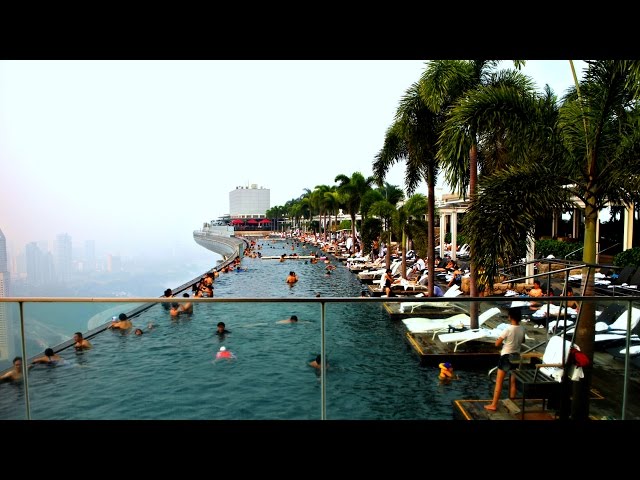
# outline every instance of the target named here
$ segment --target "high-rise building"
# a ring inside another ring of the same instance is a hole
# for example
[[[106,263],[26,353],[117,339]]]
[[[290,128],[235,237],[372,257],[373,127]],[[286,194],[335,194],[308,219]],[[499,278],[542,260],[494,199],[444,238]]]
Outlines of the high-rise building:
[[[0,297],[4,297],[9,296],[9,277],[6,246],[6,240],[2,231],[0,229]],[[7,306],[5,303],[0,303],[0,360],[7,360],[9,357],[9,344]]]
[[[270,189],[259,187],[255,184],[252,184],[246,187],[238,186],[236,189],[229,192],[229,209],[231,218],[245,218],[264,217],[267,211],[270,207]]]
[[[9,320],[7,314],[7,304],[3,303],[0,303],[0,360],[8,360],[10,355],[9,348]],[[5,290],[5,283],[8,279],[8,272],[0,272],[0,297],[8,296]]]
[[[122,269],[121,260],[120,256],[116,256],[114,255],[108,254],[107,259],[107,271],[110,272],[120,272]]]
[[[35,285],[42,283],[42,253],[36,242],[30,242],[25,247],[26,266],[27,278],[28,283]]]
[[[40,285],[54,281],[54,272],[53,257],[50,251],[43,252],[36,242],[31,242],[25,246],[26,273],[27,281],[30,285]]]
[[[72,246],[71,237],[66,233],[64,234],[60,234],[56,236],[54,255],[55,274],[56,278],[63,282],[70,280],[72,271]]]
[[[7,250],[6,247],[6,239],[1,229],[0,230],[0,272],[7,272],[8,270]]]
[[[0,275],[2,275],[2,288],[0,291],[0,296],[9,296],[10,286],[10,278],[8,261],[6,245],[6,239],[1,229],[0,230]]]

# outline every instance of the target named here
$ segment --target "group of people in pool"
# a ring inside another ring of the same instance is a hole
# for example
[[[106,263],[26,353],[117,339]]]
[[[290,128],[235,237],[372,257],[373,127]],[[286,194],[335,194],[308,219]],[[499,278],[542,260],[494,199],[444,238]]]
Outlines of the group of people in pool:
[[[194,297],[213,297],[213,286],[214,278],[220,274],[216,271],[207,273],[201,280],[193,286]],[[65,360],[51,348],[46,348],[43,355],[32,360],[29,368],[39,364],[54,366],[65,364]],[[0,383],[9,382],[18,382],[22,380],[22,357],[16,356],[13,360],[11,369],[0,377]],[[163,308],[169,311],[171,316],[175,318],[181,314],[193,314],[193,304],[189,302],[181,303],[173,302],[169,303],[162,303]],[[130,333],[133,325],[127,314],[122,313],[117,317],[113,317],[112,322],[106,329],[117,330],[125,334]],[[75,332],[73,336],[73,347],[78,352],[91,349],[93,345],[84,337],[82,332]],[[231,332],[227,330],[224,322],[218,322],[216,332],[221,341]],[[221,346],[215,358],[235,358],[235,354],[228,350],[225,346]],[[291,271],[285,283],[291,284],[296,283],[299,279],[296,273]],[[308,364],[317,369],[321,369],[321,358],[320,354]],[[279,321],[276,323],[298,323],[297,315],[291,315],[289,319]],[[164,292],[164,297],[169,298],[174,297],[172,289],[168,288]],[[136,328],[133,333],[138,336],[144,335],[144,329]],[[240,262],[238,257],[233,265],[237,267]],[[154,327],[151,322],[147,327],[148,331]],[[183,298],[189,298],[189,293],[184,293]]]

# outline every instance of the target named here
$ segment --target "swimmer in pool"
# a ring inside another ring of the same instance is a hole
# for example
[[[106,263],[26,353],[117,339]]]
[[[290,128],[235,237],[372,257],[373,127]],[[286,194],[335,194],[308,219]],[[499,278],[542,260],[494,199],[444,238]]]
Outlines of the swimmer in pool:
[[[444,362],[439,364],[440,372],[438,377],[441,383],[449,383],[450,381],[458,378],[456,374],[454,373],[452,364],[449,362]]]
[[[13,359],[13,368],[9,371],[4,374],[0,377],[0,383],[9,382],[17,383],[22,381],[23,377],[22,368],[22,357],[18,356]]]
[[[221,359],[232,359],[236,358],[234,354],[231,351],[227,350],[225,346],[221,346],[219,350],[216,354],[216,360]]]
[[[290,315],[292,316],[288,319],[278,321],[275,323],[281,324],[298,323],[298,317],[295,315]]]
[[[52,348],[48,348],[44,350],[44,355],[35,359],[31,361],[31,366],[38,364],[45,364],[53,367],[54,366],[61,365],[64,363],[64,359],[55,353]]]
[[[318,370],[321,370],[322,366],[321,357],[321,355],[317,355],[315,359],[310,362],[309,363],[310,366]],[[328,370],[329,366],[328,362],[326,362],[326,363],[326,367]]]
[[[223,337],[227,334],[228,334],[232,333],[230,331],[226,329],[226,324],[223,322],[218,322],[217,327],[216,333],[218,336]]]

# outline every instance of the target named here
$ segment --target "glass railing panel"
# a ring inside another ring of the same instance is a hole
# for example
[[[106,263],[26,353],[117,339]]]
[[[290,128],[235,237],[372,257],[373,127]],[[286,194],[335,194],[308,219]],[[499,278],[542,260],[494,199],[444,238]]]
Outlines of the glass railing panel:
[[[319,343],[320,307],[314,304],[239,302],[194,302],[193,313],[171,317],[170,311],[158,304],[133,318],[133,328],[127,332],[107,330],[90,339],[93,346],[90,350],[79,352],[69,348],[60,353],[66,363],[54,369],[40,364],[30,373],[31,414],[36,419],[320,419],[319,379],[309,363],[320,349]],[[297,315],[297,323],[277,323],[292,316]],[[224,322],[226,332],[217,333],[218,322]],[[87,304],[74,304],[77,309],[88,308]],[[138,327],[144,332],[141,336],[133,333]]]
[[[23,420],[27,418],[27,408],[23,372],[23,368],[17,365],[27,364],[23,360],[22,342],[19,306],[19,302],[0,302],[0,371],[3,378],[0,381],[0,420]],[[21,357],[18,361],[14,364],[15,357]]]

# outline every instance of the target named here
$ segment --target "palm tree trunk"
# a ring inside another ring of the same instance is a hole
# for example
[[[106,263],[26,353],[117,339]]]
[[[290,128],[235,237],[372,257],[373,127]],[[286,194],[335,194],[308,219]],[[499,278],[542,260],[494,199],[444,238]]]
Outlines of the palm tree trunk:
[[[407,242],[405,229],[405,225],[403,225],[402,228],[402,278],[406,278],[407,263],[406,262],[406,244]]]
[[[391,255],[391,232],[388,228],[387,224],[388,238],[386,256],[386,269],[390,268],[390,263],[391,263],[390,259]]]
[[[474,142],[470,149],[470,166],[469,189],[469,196],[471,201],[475,196],[477,185],[478,166],[477,163],[477,146]],[[470,297],[477,297],[476,264],[473,247],[472,246],[469,253],[470,259],[470,294],[469,292]],[[479,327],[478,320],[479,306],[477,302],[471,302],[470,307],[470,328],[475,329]]]
[[[592,373],[595,327],[595,312],[596,306],[595,302],[584,302],[580,307],[580,315],[576,331],[575,342],[591,361],[589,366],[583,368],[584,378],[577,382],[573,382],[573,400],[571,406],[572,420],[587,420],[589,416],[589,402]],[[598,219],[598,211],[595,206],[595,199],[588,197],[585,207],[585,234],[583,256],[583,263],[594,264],[596,256],[596,223]],[[584,296],[594,296],[594,269],[584,267],[582,280],[587,281]]]
[[[435,272],[434,270],[435,266],[435,182],[436,182],[433,162],[429,162],[427,179],[428,183],[428,210],[427,214],[428,222],[427,229],[428,237],[428,251],[427,255],[428,263],[428,296],[433,296],[434,292]]]
[[[356,216],[355,213],[351,213],[352,225],[352,243],[350,251],[350,253],[354,253],[355,251],[356,234],[355,233],[355,220]]]

